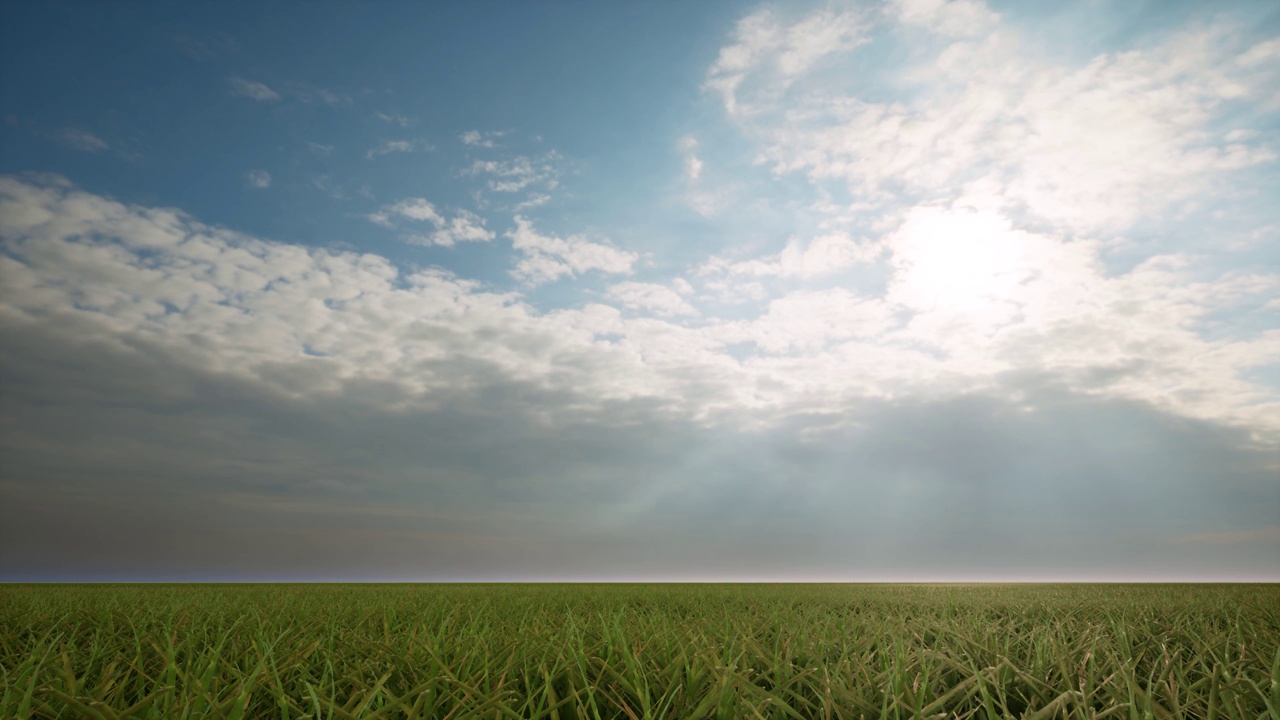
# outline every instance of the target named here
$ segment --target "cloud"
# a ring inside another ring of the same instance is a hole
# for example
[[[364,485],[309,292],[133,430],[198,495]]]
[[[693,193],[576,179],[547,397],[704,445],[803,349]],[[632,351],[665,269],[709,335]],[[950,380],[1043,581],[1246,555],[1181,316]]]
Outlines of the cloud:
[[[961,579],[1274,579],[1277,575],[1273,516],[1279,500],[1263,453],[1240,448],[1241,437],[1163,418],[1145,406],[1075,397],[1030,379],[1022,382],[1039,411],[1029,414],[996,396],[980,393],[957,398],[868,403],[851,410],[860,425],[829,429],[820,417],[795,418],[786,424],[732,434],[664,416],[638,403],[615,403],[596,414],[576,418],[563,396],[547,394],[528,382],[440,389],[438,407],[383,413],[361,398],[377,386],[292,400],[232,374],[208,372],[142,338],[132,348],[81,340],[28,324],[1,348],[2,417],[25,419],[0,437],[6,460],[0,485],[0,563],[5,579],[281,580],[745,579],[749,576],[830,581]],[[39,532],[62,521],[67,532]],[[924,529],[902,534],[904,522]]]
[[[817,291],[797,291],[769,301],[766,313],[753,321],[730,325],[722,336],[728,343],[751,342],[767,353],[782,354],[820,350],[837,341],[876,337],[897,323],[891,306],[878,299],[863,298],[845,288]]]
[[[786,278],[814,278],[848,269],[857,265],[869,263],[877,259],[884,249],[875,242],[857,242],[846,234],[832,233],[812,238],[806,244],[797,238],[791,238],[783,250],[775,255],[747,260],[735,261],[720,257],[713,257],[698,269],[699,274],[706,275],[721,273],[759,277],[776,276]]]
[[[705,279],[702,283],[702,287],[705,292],[699,296],[700,299],[712,301],[730,305],[740,305],[750,303],[755,303],[766,300],[770,294],[763,284],[757,281],[745,281],[731,276]]]
[[[703,165],[701,161],[696,154],[690,153],[686,158],[685,166],[686,178],[691,182],[696,181],[700,178]]]
[[[410,118],[399,113],[385,113],[379,112],[374,115],[379,119],[389,123],[397,125],[403,128],[409,127],[414,121]]]
[[[368,216],[372,222],[390,228],[398,227],[392,218],[397,216],[418,222],[425,222],[434,226],[435,230],[429,234],[411,233],[402,236],[406,241],[414,244],[450,247],[460,242],[486,242],[494,239],[495,233],[484,228],[484,220],[478,216],[465,210],[458,210],[451,219],[446,220],[429,201],[421,198],[410,198],[385,207]]]
[[[868,23],[864,11],[854,8],[838,12],[827,10],[817,11],[791,24],[779,18],[773,9],[760,10],[745,17],[737,24],[732,43],[723,47],[708,74],[705,87],[720,94],[730,115],[754,113],[752,106],[740,104],[741,90],[748,79],[759,77],[759,87],[752,89],[766,97],[775,97],[791,85],[794,80],[826,57],[849,50],[867,42]]]
[[[628,575],[797,572],[794,557],[807,558],[803,571],[831,579],[880,579],[909,565],[924,578],[943,573],[1098,573],[1114,579],[1185,572],[1277,576],[1274,536],[1248,534],[1272,525],[1280,501],[1274,481],[1277,393],[1241,374],[1280,360],[1280,336],[1273,332],[1201,333],[1208,314],[1268,303],[1279,287],[1274,273],[1206,273],[1187,256],[1157,256],[1123,272],[1108,272],[1093,243],[1017,228],[993,210],[961,202],[918,207],[882,233],[889,273],[883,298],[842,287],[792,289],[755,314],[730,320],[704,314],[686,327],[658,316],[656,283],[616,283],[606,292],[637,314],[590,302],[547,311],[435,267],[406,272],[379,256],[266,241],[203,223],[177,210],[124,204],[48,178],[0,178],[0,327],[1,445],[0,562],[6,573],[140,573],[175,551],[206,580],[221,567],[262,578],[285,570],[418,579],[544,577],[556,573]],[[542,235],[520,216],[510,238],[524,259],[551,262],[551,279],[585,273],[630,274],[640,257],[601,242]],[[982,251],[964,267],[985,285],[952,284],[928,258],[950,238],[968,238]],[[423,199],[388,207],[388,221],[435,224],[446,215]],[[67,533],[37,532],[56,520],[67,523]],[[672,280],[668,287],[681,299],[694,288]],[[877,508],[850,524],[850,508]]]
[[[229,81],[233,94],[245,97],[261,102],[271,102],[280,100],[280,94],[261,82],[253,81],[233,76]]]
[[[69,147],[91,153],[99,152],[109,149],[109,145],[98,137],[82,129],[68,128],[57,137],[61,142]]]
[[[1273,38],[1255,44],[1246,51],[1237,57],[1235,61],[1238,65],[1249,68],[1253,68],[1267,64],[1275,60],[1280,60],[1280,38]]]
[[[469,146],[490,149],[498,147],[496,139],[505,135],[507,131],[500,131],[482,132],[475,130],[469,130],[458,137],[464,145]]]
[[[707,73],[706,87],[719,93],[727,117],[759,149],[754,159],[780,176],[797,173],[822,200],[809,206],[805,222],[821,228],[812,237],[792,237],[780,253],[745,257],[733,251],[712,257],[697,268],[703,299],[764,307],[794,292],[794,282],[850,282],[873,291],[856,297],[806,288],[803,312],[832,319],[874,300],[884,323],[873,335],[833,341],[826,332],[788,337],[788,322],[740,321],[732,330],[716,329],[729,343],[761,333],[772,352],[827,356],[832,374],[816,370],[814,357],[790,362],[789,368],[847,382],[834,368],[867,352],[916,376],[964,383],[1013,371],[1051,372],[1076,390],[1150,402],[1162,411],[1253,427],[1258,438],[1274,432],[1275,387],[1244,379],[1259,376],[1247,368],[1277,362],[1260,300],[1280,279],[1272,272],[1179,247],[1169,220],[1249,196],[1248,175],[1277,156],[1244,106],[1262,109],[1280,82],[1280,72],[1254,59],[1272,51],[1224,19],[1080,61],[1037,51],[1018,30],[980,2],[909,1],[891,4],[882,15],[848,15],[842,32],[828,27],[833,9],[790,15],[773,8],[750,13],[740,24]],[[874,61],[860,47],[873,33],[911,38],[912,54],[877,65],[874,72],[835,72]],[[1219,336],[1211,328],[1229,314],[1234,330]],[[783,59],[791,46],[814,49],[808,56]],[[1140,252],[1126,236],[1132,231],[1149,238]],[[1214,369],[1197,365],[1196,352],[1214,357]],[[882,388],[899,381],[880,368]],[[689,137],[680,148],[691,154],[697,144]]]
[[[431,151],[435,149],[433,145],[417,140],[404,140],[402,139],[385,141],[366,152],[366,159],[372,159],[377,157],[395,153],[409,153],[417,151]]]
[[[247,187],[255,189],[264,189],[270,187],[272,180],[271,176],[266,170],[252,170],[245,173],[245,178]]]
[[[706,218],[712,219],[734,202],[737,188],[731,186],[709,187],[704,177],[704,163],[698,153],[699,143],[696,137],[689,134],[679,139],[678,147],[683,156],[684,186],[683,200],[692,210]]]
[[[409,241],[415,244],[434,245],[450,247],[460,242],[486,242],[494,239],[495,235],[492,231],[485,229],[483,219],[465,210],[460,210],[446,223],[438,226],[436,230],[428,235],[415,235],[410,237]]]
[[[890,9],[904,25],[921,27],[938,34],[950,37],[964,37],[979,36],[997,29],[1000,21],[999,15],[993,12],[980,0],[894,0],[890,5]]]
[[[515,219],[517,230],[506,234],[512,240],[514,248],[522,253],[523,257],[512,272],[512,276],[531,285],[551,282],[566,276],[572,277],[594,270],[609,274],[631,274],[638,257],[636,253],[619,249],[607,243],[591,241],[579,236],[560,238],[537,233],[529,220],[518,215]]]
[[[698,315],[697,310],[676,291],[662,284],[627,281],[611,285],[607,290],[607,296],[626,307],[647,311],[662,317]]]
[[[715,190],[696,190],[686,193],[685,200],[689,207],[700,215],[709,219],[717,216],[728,207],[732,206],[735,200],[735,191],[731,188],[720,188]]]
[[[830,13],[823,10],[786,25],[767,13],[749,16],[708,74],[708,86],[722,90],[725,112],[762,144],[758,159],[780,174],[803,172],[816,183],[839,181],[865,200],[886,204],[903,197],[925,199],[958,194],[974,182],[987,183],[1000,206],[1080,233],[1122,228],[1179,203],[1202,202],[1216,191],[1209,178],[1276,160],[1276,149],[1263,142],[1237,142],[1214,122],[1231,102],[1269,97],[1280,80],[1280,72],[1239,59],[1266,54],[1265,45],[1241,48],[1241,36],[1225,24],[1172,34],[1158,44],[1139,50],[1098,55],[1081,64],[1058,64],[1030,51],[1017,32],[979,2],[897,2],[888,18],[925,33],[916,61],[878,74],[880,85],[826,82],[819,76],[797,71],[778,81],[783,37],[810,38],[833,57],[856,56],[857,42],[821,43],[830,33],[814,20]],[[753,77],[769,91],[739,92]]]
[[[1074,391],[1150,404],[1165,413],[1246,428],[1262,443],[1280,440],[1277,391],[1248,378],[1248,371],[1280,362],[1280,336],[1273,331],[1202,335],[1197,328],[1210,313],[1235,312],[1242,318],[1269,312],[1264,306],[1280,289],[1275,273],[1207,275],[1187,257],[1154,257],[1123,274],[1107,275],[1096,245],[1018,230],[969,208],[921,210],[886,236],[891,272],[886,295],[879,299],[851,291],[802,290],[771,301],[757,319],[710,320],[695,328],[571,309],[541,316],[501,295],[477,292],[475,284],[435,270],[403,278],[384,258],[323,253],[216,232],[166,211],[136,209],[59,185],[8,180],[0,210],[10,259],[4,260],[9,311],[44,322],[68,313],[102,330],[136,328],[226,367],[245,371],[306,356],[305,347],[324,354],[334,374],[286,375],[279,381],[301,393],[366,377],[403,385],[394,395],[408,402],[431,378],[415,366],[441,350],[413,340],[431,305],[479,308],[537,352],[563,352],[601,370],[575,376],[574,387],[606,397],[643,395],[684,405],[697,418],[736,407],[775,408],[833,409],[856,399],[989,387],[1002,373],[1046,372]],[[517,217],[515,230],[507,234],[520,257],[511,275],[533,285],[594,272],[620,276],[633,273],[639,254],[579,236],[564,238],[538,233],[528,219]],[[515,355],[510,343],[471,326],[447,330],[451,336],[476,340],[473,349],[452,348],[449,357],[508,368],[520,378],[541,377],[547,358]],[[939,279],[928,253],[952,232],[975,232],[998,233],[969,267],[984,284]],[[408,200],[386,209],[386,221],[400,218],[451,231],[454,224],[426,200]],[[593,344],[596,333],[629,335],[643,348],[643,364]],[[771,357],[736,359],[730,348],[756,339]],[[382,327],[376,340],[359,327]],[[750,402],[736,397],[751,387]],[[190,309],[171,316],[167,307]],[[217,353],[198,343],[217,343]]]
[[[444,220],[429,201],[419,198],[409,198],[387,207],[369,217],[376,223],[386,226],[390,226],[389,213],[401,216],[412,220],[427,221],[437,225],[443,224]]]
[[[520,202],[513,206],[514,211],[519,212],[528,209],[539,207],[546,204],[552,200],[552,195],[543,193],[533,193],[525,200]]]
[[[274,89],[261,82],[232,76],[229,81],[234,94],[262,102],[275,102],[287,97],[298,102],[310,104],[319,103],[334,107],[352,103],[350,96],[327,89],[296,82],[286,82]]]
[[[465,173],[473,177],[484,175],[490,178],[487,183],[490,190],[505,193],[514,193],[536,186],[549,190],[555,189],[559,184],[559,171],[556,164],[560,156],[554,151],[539,158],[531,158],[527,156],[518,156],[508,160],[498,161],[475,161]]]

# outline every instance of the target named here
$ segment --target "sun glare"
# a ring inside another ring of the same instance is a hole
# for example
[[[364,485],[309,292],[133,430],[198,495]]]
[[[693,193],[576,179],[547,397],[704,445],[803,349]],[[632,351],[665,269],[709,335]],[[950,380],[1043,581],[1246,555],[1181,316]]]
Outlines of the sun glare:
[[[894,264],[897,270],[893,292],[903,304],[921,311],[938,310],[949,311],[975,321],[996,320],[1007,311],[1007,303],[1017,302],[1022,282],[1033,274],[1025,234],[1012,229],[1007,220],[992,212],[927,208],[914,212],[899,230],[894,243]]]

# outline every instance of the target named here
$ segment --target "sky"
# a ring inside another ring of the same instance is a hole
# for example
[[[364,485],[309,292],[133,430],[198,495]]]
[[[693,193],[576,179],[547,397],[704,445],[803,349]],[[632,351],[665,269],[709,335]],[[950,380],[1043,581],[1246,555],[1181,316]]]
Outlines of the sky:
[[[1280,6],[1270,2],[888,0],[884,2],[330,2],[0,2],[0,581],[1280,581]]]

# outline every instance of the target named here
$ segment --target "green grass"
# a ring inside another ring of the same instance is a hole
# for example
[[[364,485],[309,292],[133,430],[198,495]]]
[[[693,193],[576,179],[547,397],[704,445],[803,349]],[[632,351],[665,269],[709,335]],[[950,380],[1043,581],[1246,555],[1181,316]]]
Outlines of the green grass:
[[[1242,718],[1276,717],[1280,704],[1280,586],[1272,585],[864,585],[0,585],[0,718],[496,718],[913,718],[917,717]]]

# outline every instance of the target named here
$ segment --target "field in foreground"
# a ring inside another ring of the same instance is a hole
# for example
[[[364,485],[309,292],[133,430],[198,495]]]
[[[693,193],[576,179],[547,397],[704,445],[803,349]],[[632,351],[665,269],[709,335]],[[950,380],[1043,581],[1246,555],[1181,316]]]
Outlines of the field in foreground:
[[[1280,585],[144,585],[0,585],[0,668],[4,679],[0,718],[560,718],[881,718],[885,717],[1280,718]]]

